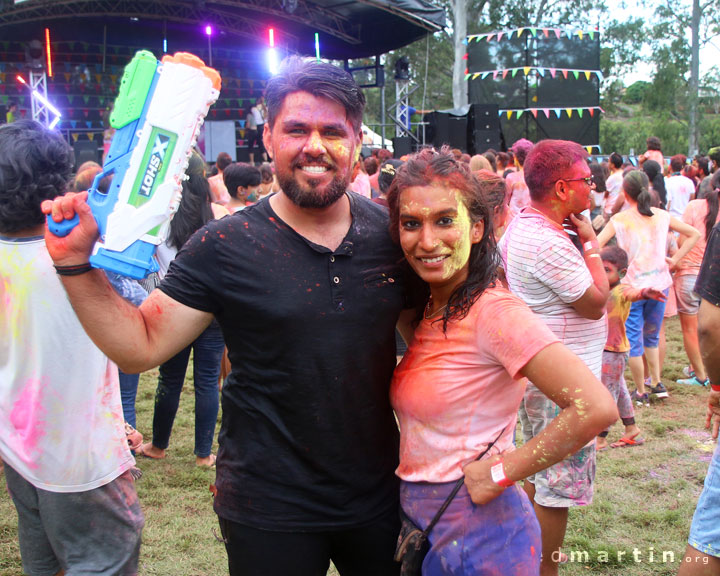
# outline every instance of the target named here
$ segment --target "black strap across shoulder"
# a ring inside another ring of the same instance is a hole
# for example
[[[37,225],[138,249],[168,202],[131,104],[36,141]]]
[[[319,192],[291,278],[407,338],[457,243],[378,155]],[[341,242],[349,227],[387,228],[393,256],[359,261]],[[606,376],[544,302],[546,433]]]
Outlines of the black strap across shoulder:
[[[441,507],[428,525],[423,531],[423,534],[427,537],[446,510],[464,483],[464,475],[456,483],[452,491],[446,499]],[[482,459],[489,451],[505,432],[507,428],[501,431],[500,433],[475,460],[476,461]]]

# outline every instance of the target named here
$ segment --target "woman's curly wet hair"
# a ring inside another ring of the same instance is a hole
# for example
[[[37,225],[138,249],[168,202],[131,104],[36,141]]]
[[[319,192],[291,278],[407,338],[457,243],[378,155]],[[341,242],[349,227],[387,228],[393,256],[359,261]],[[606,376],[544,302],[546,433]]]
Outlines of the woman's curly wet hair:
[[[73,151],[59,134],[49,130],[36,121],[30,120],[19,120],[13,123],[0,126],[0,232],[13,233],[42,224],[45,220],[40,208],[42,201],[52,199],[64,193],[71,175],[73,163]]]

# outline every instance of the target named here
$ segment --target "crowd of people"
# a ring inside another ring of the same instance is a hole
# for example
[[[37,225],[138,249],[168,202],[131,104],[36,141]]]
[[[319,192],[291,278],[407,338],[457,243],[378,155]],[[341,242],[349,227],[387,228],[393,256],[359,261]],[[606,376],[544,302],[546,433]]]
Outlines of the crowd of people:
[[[592,504],[597,451],[645,444],[634,412],[670,395],[662,379],[664,321],[673,302],[680,317],[689,362],[687,378],[675,384],[711,387],[707,422],[720,425],[720,278],[719,149],[692,172],[684,157],[673,157],[667,167],[654,138],[637,168],[615,153],[604,163],[590,162],[581,145],[560,140],[517,141],[509,151],[470,156],[458,150],[428,148],[398,160],[384,150],[360,160],[364,95],[346,71],[321,62],[290,57],[268,84],[254,124],[271,164],[238,163],[221,154],[211,176],[197,152],[190,159],[181,204],[157,256],[161,271],[131,295],[124,281],[88,264],[99,230],[85,197],[99,166],[71,177],[72,153],[61,137],[31,120],[0,126],[0,449],[8,488],[17,511],[23,570],[30,575],[137,574],[143,518],[134,485],[135,455],[165,458],[191,349],[195,363],[195,464],[216,468],[214,500],[231,575],[325,576],[331,560],[343,576],[399,575],[398,538],[408,526],[427,531],[429,546],[421,564],[423,575],[506,574],[554,576],[561,561],[569,508]],[[720,567],[717,504],[720,475],[710,473],[692,524],[686,555],[708,561],[683,564],[683,574]],[[143,444],[133,418],[138,373],[160,366],[151,441]],[[46,217],[58,222],[76,216],[80,223],[63,239],[45,230]],[[217,457],[211,452],[221,387],[222,419]],[[624,428],[619,441],[608,443],[609,430],[619,418]],[[627,357],[635,388],[631,393],[623,377]],[[720,468],[717,450],[710,469]]]

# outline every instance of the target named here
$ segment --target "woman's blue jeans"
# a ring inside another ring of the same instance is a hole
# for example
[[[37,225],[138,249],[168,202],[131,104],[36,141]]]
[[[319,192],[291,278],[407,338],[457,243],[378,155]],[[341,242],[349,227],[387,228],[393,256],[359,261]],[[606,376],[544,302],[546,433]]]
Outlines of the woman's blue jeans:
[[[140,374],[126,374],[118,369],[119,376],[120,392],[123,411],[125,421],[135,428],[136,426],[136,417],[135,404]]]
[[[193,351],[193,364],[195,399],[195,456],[202,458],[210,456],[219,406],[219,380],[221,360],[224,349],[224,342],[221,330],[217,322],[213,321],[211,325],[189,346],[159,367],[160,374],[155,397],[152,445],[163,450],[168,447],[175,416],[177,412],[191,350]]]

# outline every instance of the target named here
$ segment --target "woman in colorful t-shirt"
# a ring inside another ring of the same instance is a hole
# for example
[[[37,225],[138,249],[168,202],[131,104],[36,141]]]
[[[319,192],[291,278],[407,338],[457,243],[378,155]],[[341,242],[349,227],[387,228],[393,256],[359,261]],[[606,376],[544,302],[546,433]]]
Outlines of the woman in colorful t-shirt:
[[[629,264],[627,273],[621,281],[635,289],[656,288],[666,294],[673,281],[670,273],[695,244],[699,237],[699,232],[691,226],[670,216],[665,210],[651,207],[651,199],[648,176],[643,171],[633,170],[623,178],[623,191],[630,208],[613,216],[598,237],[600,247],[605,246],[611,238],[616,237],[618,246],[628,254]],[[658,344],[666,302],[642,299],[633,303],[626,324],[627,336],[631,346],[629,364],[636,390],[633,395],[638,404],[648,404],[648,396],[645,387],[642,357],[645,353],[651,380],[650,392],[659,398],[668,398],[668,393],[661,381]],[[678,251],[666,261],[666,248],[669,229],[687,237]]]
[[[465,476],[464,485],[429,535],[431,548],[423,563],[423,575],[457,574],[538,574],[542,547],[539,526],[527,495],[513,483],[557,462],[581,448],[618,416],[611,396],[580,359],[567,350],[526,305],[495,281],[497,258],[490,210],[483,200],[478,179],[445,148],[439,152],[430,149],[417,153],[399,170],[388,195],[392,234],[402,247],[410,266],[429,288],[429,297],[406,355],[396,369],[391,388],[391,402],[397,414],[401,432],[400,463],[396,473],[401,479],[402,511],[424,530],[458,480]],[[515,451],[511,440],[526,383],[527,376],[563,410],[534,440]],[[476,458],[497,438],[487,456],[478,462]]]
[[[700,234],[700,239],[682,260],[678,264],[674,279],[674,284],[685,349],[691,364],[692,374],[686,379],[677,380],[678,384],[707,386],[709,382],[703,365],[698,343],[697,318],[700,300],[694,289],[706,248],[707,240],[714,225],[720,221],[720,214],[718,199],[720,191],[720,172],[716,172],[711,181],[712,189],[704,198],[690,201],[683,214],[682,220],[697,229]]]

